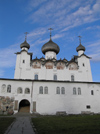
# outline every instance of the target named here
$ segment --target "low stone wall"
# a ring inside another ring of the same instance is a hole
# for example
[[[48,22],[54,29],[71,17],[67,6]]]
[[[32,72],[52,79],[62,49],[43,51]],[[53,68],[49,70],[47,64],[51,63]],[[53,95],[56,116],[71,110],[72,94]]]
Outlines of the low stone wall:
[[[67,115],[66,111],[59,111],[55,113],[57,114],[55,115]]]
[[[94,114],[94,112],[88,111],[81,111],[81,114]]]
[[[14,106],[14,97],[11,97],[11,98],[7,96],[6,97],[2,96],[0,96],[0,114],[5,115],[12,115],[14,112],[13,108]]]

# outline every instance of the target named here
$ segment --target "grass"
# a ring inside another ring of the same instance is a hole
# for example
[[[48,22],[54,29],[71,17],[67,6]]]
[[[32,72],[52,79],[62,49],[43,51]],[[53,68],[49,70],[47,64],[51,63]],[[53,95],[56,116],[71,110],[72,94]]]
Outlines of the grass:
[[[37,130],[38,134],[100,134],[100,115],[80,115],[74,116],[74,115],[72,116],[43,116],[36,118],[32,118],[32,121]]]
[[[15,119],[14,117],[0,117],[0,134],[4,134],[4,133],[11,124]]]

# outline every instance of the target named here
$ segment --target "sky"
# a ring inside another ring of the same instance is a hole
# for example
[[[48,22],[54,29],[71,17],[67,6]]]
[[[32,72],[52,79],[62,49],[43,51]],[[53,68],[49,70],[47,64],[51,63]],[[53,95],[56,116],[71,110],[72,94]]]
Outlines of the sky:
[[[82,45],[86,48],[85,54],[93,58],[90,61],[92,74],[93,78],[93,81],[98,82],[100,82],[100,0],[0,0],[0,78],[14,78],[14,74],[16,61],[16,52],[21,52],[20,45],[23,41],[24,43],[25,37],[25,32],[28,32],[27,38],[27,42],[31,45],[30,46],[29,52],[33,52],[33,59],[37,57],[39,58],[44,57],[46,57],[41,53],[41,48],[45,43],[49,41],[50,37],[50,32],[47,28],[53,28],[52,33],[52,40],[59,45],[60,49],[60,51],[57,57],[58,61],[60,58],[63,59],[65,58],[70,61],[73,56],[73,55],[77,55],[76,48],[79,44],[79,40],[78,36],[82,36],[81,41]]]

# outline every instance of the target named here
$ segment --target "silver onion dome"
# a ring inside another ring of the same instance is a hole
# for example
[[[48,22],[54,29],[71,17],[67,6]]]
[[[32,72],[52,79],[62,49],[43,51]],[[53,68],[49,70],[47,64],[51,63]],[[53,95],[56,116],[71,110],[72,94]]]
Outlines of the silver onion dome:
[[[29,49],[30,47],[31,46],[27,43],[26,39],[22,44],[21,42],[20,48],[21,48],[25,47]]]
[[[85,47],[80,43],[80,44],[76,49],[77,53],[80,49],[81,50],[85,51]]]
[[[59,53],[60,49],[58,45],[52,41],[51,37],[50,40],[42,46],[42,50],[41,48],[43,54],[44,54],[49,51],[54,51],[57,55]]]

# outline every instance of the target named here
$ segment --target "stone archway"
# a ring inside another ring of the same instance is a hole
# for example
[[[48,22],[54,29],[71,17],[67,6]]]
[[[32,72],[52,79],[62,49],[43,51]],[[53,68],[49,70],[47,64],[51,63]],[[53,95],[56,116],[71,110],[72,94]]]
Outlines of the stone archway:
[[[30,111],[30,102],[28,100],[24,99],[25,100],[21,100],[19,104],[19,112],[25,113],[29,113]]]

